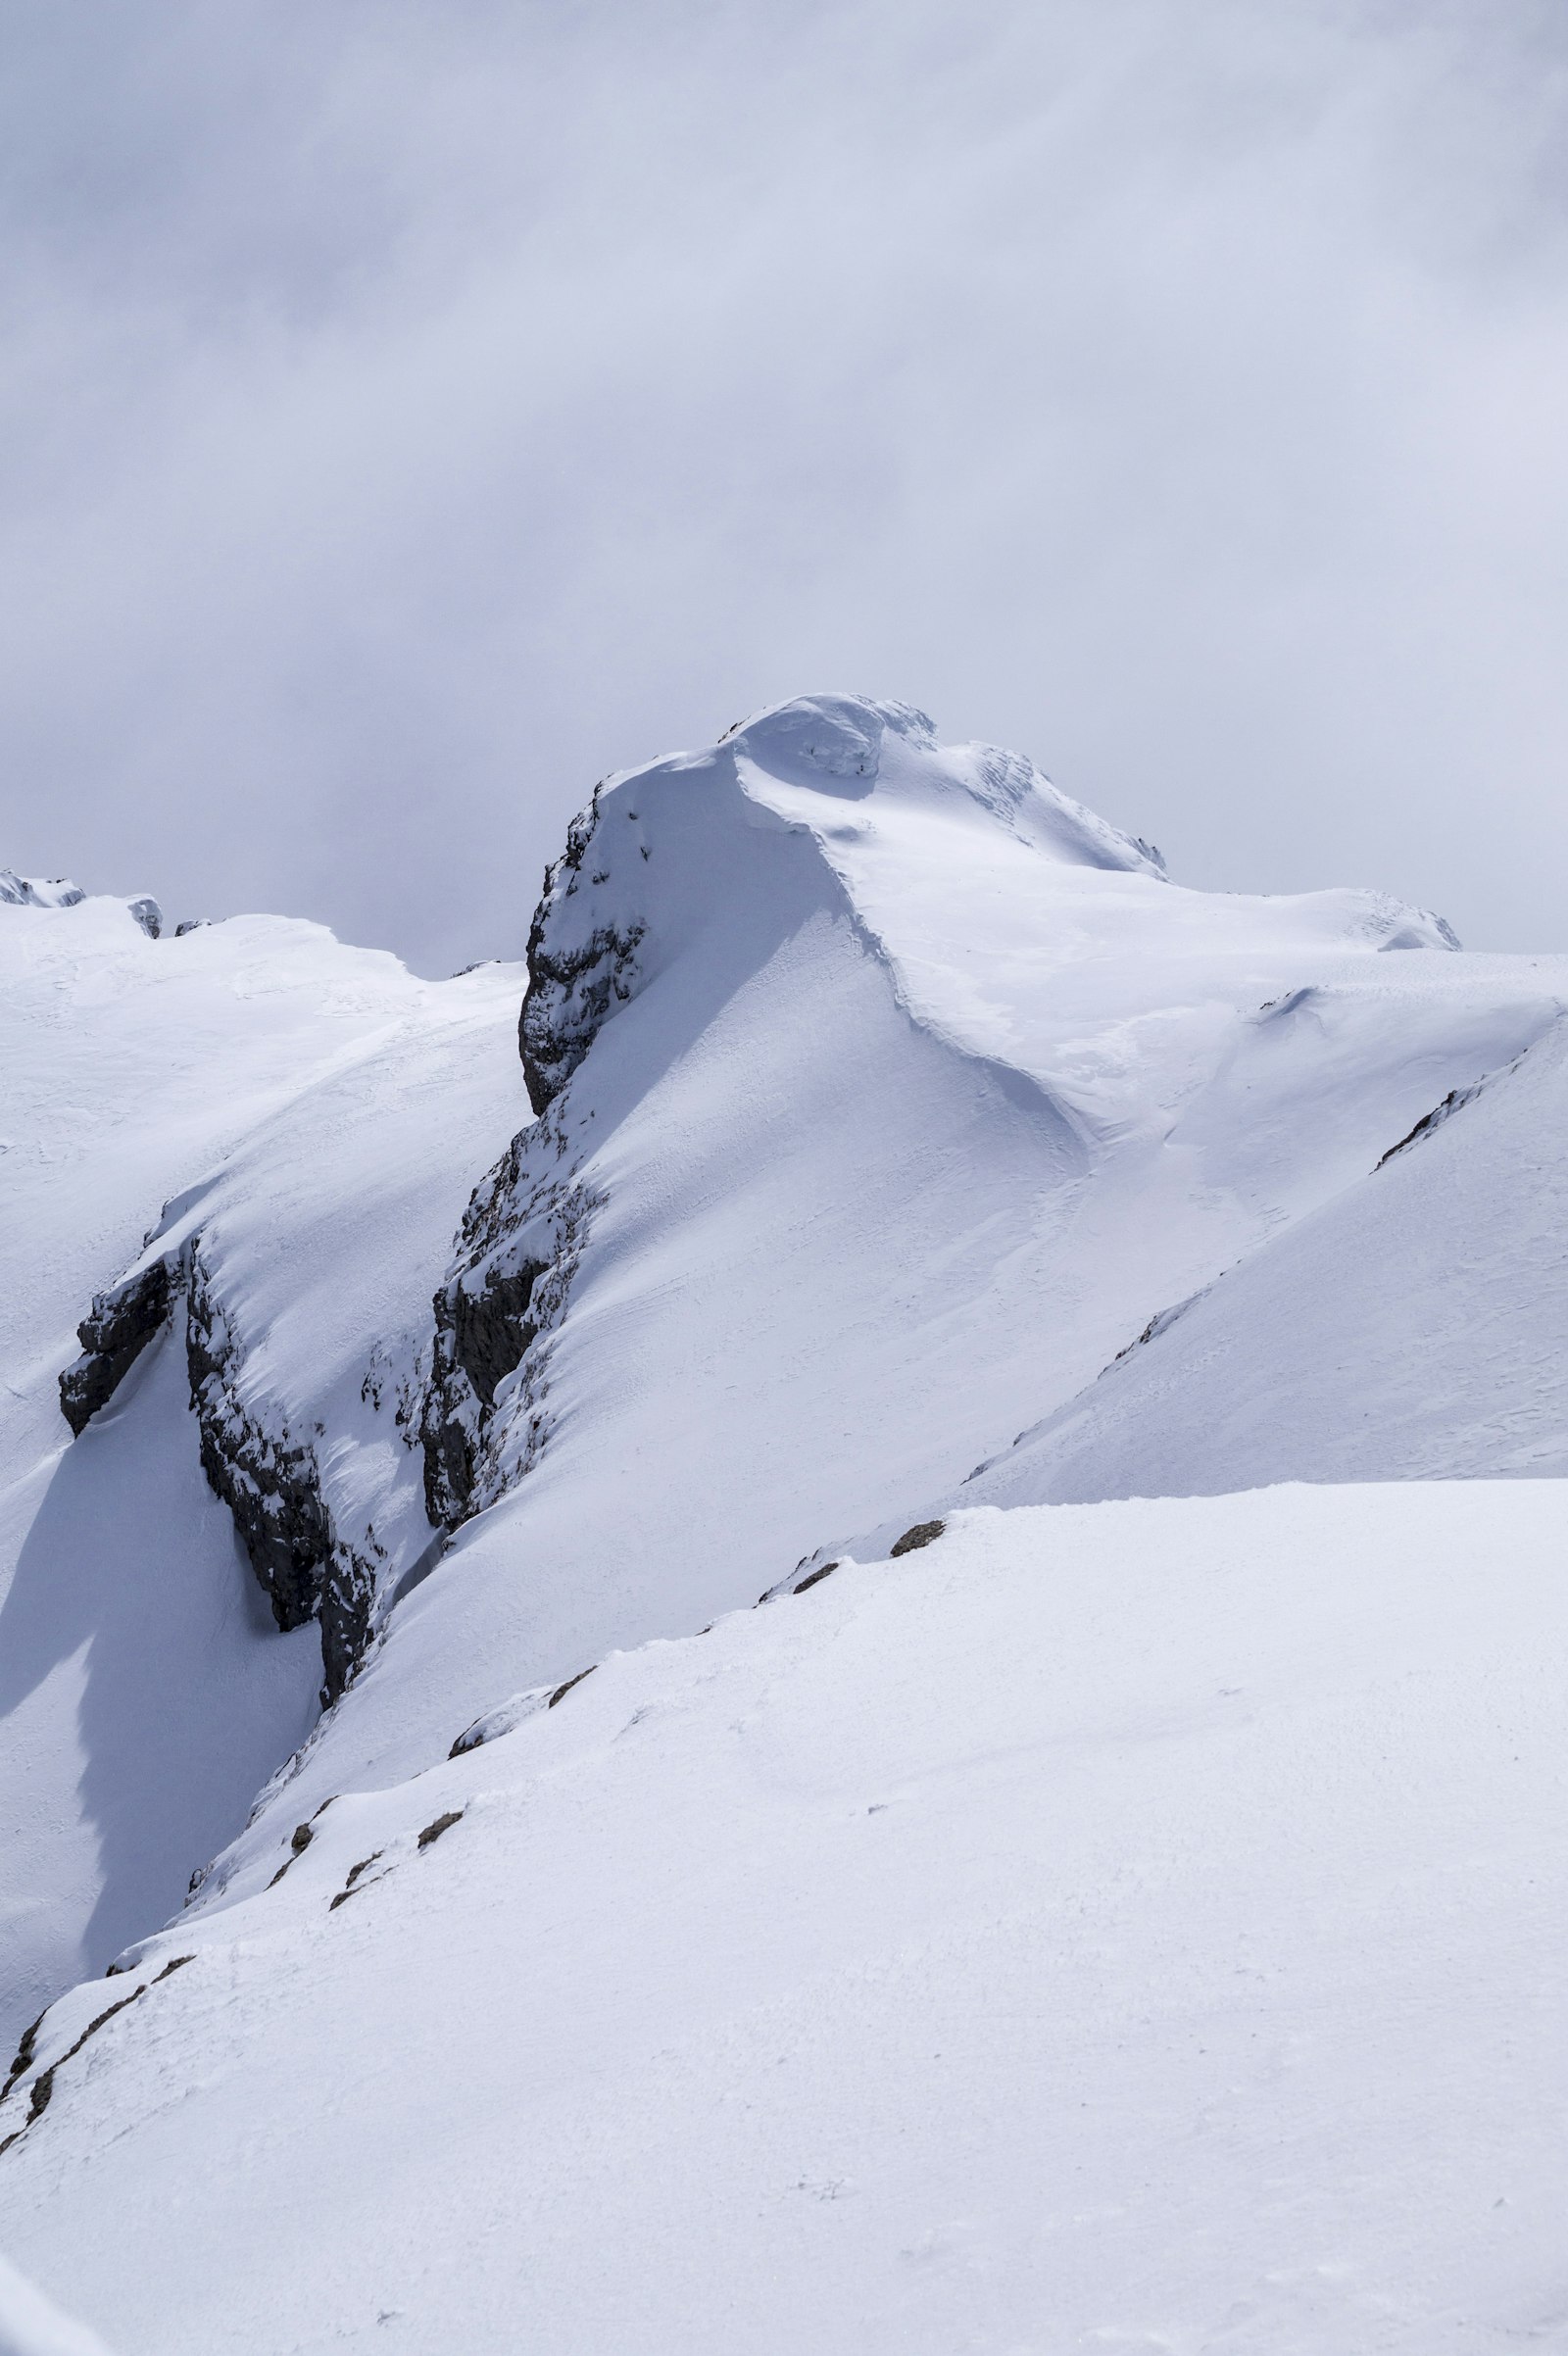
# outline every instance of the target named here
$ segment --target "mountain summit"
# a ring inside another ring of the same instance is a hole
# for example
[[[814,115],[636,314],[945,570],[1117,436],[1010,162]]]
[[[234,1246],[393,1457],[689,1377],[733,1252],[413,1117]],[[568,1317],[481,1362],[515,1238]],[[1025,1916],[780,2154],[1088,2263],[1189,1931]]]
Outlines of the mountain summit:
[[[943,744],[912,708],[841,695],[802,698],[597,788],[546,877],[521,960],[431,984],[303,922],[255,916],[166,934],[133,904],[0,877],[8,1406],[0,1486],[0,1992],[20,2046],[0,2128],[17,2259],[122,2348],[376,2346],[924,2349],[1212,2336],[1241,2297],[1260,2348],[1439,2344],[1432,2306],[1392,2274],[1375,2104],[1349,2176],[1331,2133],[1360,2070],[1427,2072],[1470,2018],[1457,1996],[1403,2022],[1396,1998],[1459,1941],[1478,1976],[1488,1958],[1443,1873],[1455,1743],[1472,1765],[1478,1882],[1501,1904],[1540,1851],[1460,1665],[1477,1656],[1543,1775],[1549,1740],[1530,1705],[1565,1406],[1556,1102],[1568,959],[1470,956],[1440,918],[1373,892],[1205,895],[1004,751]],[[1369,1828],[1312,1763],[1331,1755],[1402,1791]],[[1305,2206],[1257,2189],[1284,2104]],[[1487,2130],[1500,2097],[1484,2038],[1452,2111]],[[1424,2177],[1422,2250],[1454,2259],[1453,2199]],[[1546,1951],[1530,1900],[1516,1968]]]

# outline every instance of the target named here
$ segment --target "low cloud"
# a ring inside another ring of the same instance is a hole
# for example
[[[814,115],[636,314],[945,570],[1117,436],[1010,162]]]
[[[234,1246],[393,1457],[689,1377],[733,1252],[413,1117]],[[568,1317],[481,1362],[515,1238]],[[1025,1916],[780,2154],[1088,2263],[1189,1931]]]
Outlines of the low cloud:
[[[903,0],[857,6],[162,6],[131,0],[93,15],[10,11],[2,280],[10,345],[0,411],[0,720],[6,862],[159,894],[176,914],[269,906],[314,914],[433,970],[520,947],[541,865],[598,773],[710,735],[763,701],[841,684],[924,703],[945,732],[1015,743],[1105,814],[1160,841],[1181,879],[1238,889],[1367,881],[1441,908],[1477,943],[1558,946],[1568,823],[1562,280],[1568,32],[1559,9],[1058,0],[966,12]]]

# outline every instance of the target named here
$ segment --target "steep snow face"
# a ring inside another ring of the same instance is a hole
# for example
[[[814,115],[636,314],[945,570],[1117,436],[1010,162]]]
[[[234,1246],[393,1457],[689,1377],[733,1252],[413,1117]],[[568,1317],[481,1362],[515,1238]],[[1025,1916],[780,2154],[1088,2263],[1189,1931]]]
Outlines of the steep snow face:
[[[493,967],[444,986],[419,982],[389,957],[342,948],[318,926],[248,917],[156,942],[124,902],[0,907],[0,1163],[4,1413],[0,1423],[0,2014],[15,2033],[67,1979],[101,1968],[129,1936],[177,1906],[191,1873],[239,1828],[257,1789],[311,1729],[323,1670],[318,1630],[282,1637],[201,1467],[187,1343],[188,1259],[199,1244],[206,1301],[224,1326],[236,1411],[263,1433],[298,1435],[341,1546],[394,1572],[429,1545],[416,1459],[396,1424],[398,1389],[413,1391],[413,1357],[471,1178],[526,1111],[512,1037],[520,972]],[[75,1357],[83,1318],[115,1380],[79,1402],[75,1441],[61,1414],[60,1376]],[[137,1270],[143,1278],[135,1316],[117,1314]]]
[[[1561,1019],[1513,1065],[1446,1100],[1375,1170],[1226,1273],[1197,1300],[1169,1312],[1092,1386],[954,1494],[965,1502],[1032,1502],[1136,1495],[1192,1495],[1291,1480],[1338,1482],[1376,1478],[1568,1473],[1568,1025]]]
[[[1561,2011],[1561,1485],[1528,1482],[1321,1491],[960,1516],[937,1542],[892,1562],[848,1562],[814,1587],[687,1640],[621,1655],[502,1736],[403,1787],[341,1796],[299,1833],[280,1823],[253,1893],[148,1939],[118,1975],[53,2005],[0,2116],[9,2246],[25,2271],[131,2356],[384,2345],[418,2355],[605,2354],[949,2356],[954,2349],[1234,2348],[1254,2356],[1481,2356],[1553,2338],[1560,2314],[1568,2050]]]

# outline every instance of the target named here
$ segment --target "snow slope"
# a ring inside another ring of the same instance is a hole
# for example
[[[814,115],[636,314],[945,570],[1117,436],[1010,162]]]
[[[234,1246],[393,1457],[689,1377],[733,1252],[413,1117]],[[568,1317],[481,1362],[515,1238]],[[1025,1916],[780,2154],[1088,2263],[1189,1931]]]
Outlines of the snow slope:
[[[1370,892],[1267,899],[1194,893],[1011,754],[943,745],[908,707],[818,696],[600,787],[545,882],[526,965],[430,985],[307,926],[246,918],[165,941],[129,906],[11,892],[0,911],[8,1227],[0,1521],[0,1992],[19,2028],[53,1995],[0,2113],[0,2177],[16,2258],[122,2349],[496,2346],[1481,2348],[1555,2328],[1545,2236],[1559,2046],[1522,2037],[1545,1983],[1557,1738],[1540,1672],[1559,1611],[1549,1543],[1561,1400],[1556,1125],[1568,959],[1468,957],[1439,919]],[[1406,1484],[1095,1505],[1119,1492],[1222,1490],[1284,1477]],[[947,1500],[982,1511],[894,1560],[890,1542]]]
[[[1560,1021],[1525,1055],[1437,1118],[1359,1182],[1243,1261],[1110,1366],[1097,1382],[953,1494],[965,1502],[1043,1502],[1136,1495],[1186,1495],[1280,1482],[1568,1473],[1568,1028]]]
[[[293,1305],[270,1329],[270,1351],[292,1350],[287,1378],[296,1412],[427,1305],[472,1175],[524,1110],[512,1035],[519,975],[498,966],[442,986],[419,982],[390,957],[343,948],[316,925],[248,917],[158,940],[121,901],[65,899],[0,906],[1,1288],[5,1403],[0,1444],[0,2015],[12,2035],[68,1980],[102,1967],[128,1937],[177,1906],[191,1872],[239,1828],[257,1789],[313,1725],[322,1661],[316,1632],[281,1638],[200,1469],[181,1339],[172,1332],[149,1347],[109,1405],[73,1445],[57,1388],[93,1295],[135,1260],[166,1201],[188,1191],[208,1197],[236,1319],[270,1323],[277,1303],[252,1299],[284,1254]]]
[[[620,1655],[513,1732],[404,1786],[337,1800],[274,1886],[173,1926],[122,1976],[63,1998],[0,2117],[19,2124],[51,2065],[49,2103],[4,2158],[7,2229],[18,2262],[131,2355],[376,2347],[421,2356],[818,2349],[857,2356],[1116,2349],[1472,2356],[1560,2336],[1568,2048],[1560,1999],[1564,1742],[1556,1663],[1568,1635],[1556,1483],[1280,1490],[1233,1498],[963,1514],[937,1544],[889,1563],[858,1565],[704,1635]]]

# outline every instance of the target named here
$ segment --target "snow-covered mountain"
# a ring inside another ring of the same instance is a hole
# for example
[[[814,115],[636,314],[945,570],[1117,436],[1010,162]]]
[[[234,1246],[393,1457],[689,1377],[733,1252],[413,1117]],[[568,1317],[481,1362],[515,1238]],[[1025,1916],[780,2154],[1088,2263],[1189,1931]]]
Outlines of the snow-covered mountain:
[[[252,917],[164,935],[157,909],[2,877],[7,1411],[0,1475],[0,1990],[22,2046],[0,2126],[10,2250],[122,2349],[513,2349],[1500,2348],[1551,2301],[1534,2209],[1563,2178],[1545,2124],[1565,2042],[1515,2069],[1475,1989],[1528,2003],[1547,1965],[1555,1722],[1543,1697],[1558,1487],[1562,1450],[1561,1078],[1568,959],[1468,956],[1441,919],[1364,891],[1271,899],[1197,894],[1009,753],[945,746],[909,708],[822,696],[768,711],[709,748],[605,781],[549,874],[520,966],[429,984],[305,924]],[[1468,2224],[1488,2167],[1526,2213]],[[1486,1925],[1508,1904],[1520,1933],[1502,1959]]]

